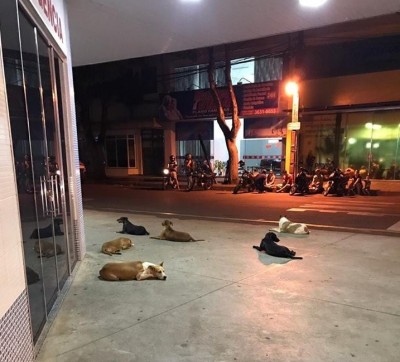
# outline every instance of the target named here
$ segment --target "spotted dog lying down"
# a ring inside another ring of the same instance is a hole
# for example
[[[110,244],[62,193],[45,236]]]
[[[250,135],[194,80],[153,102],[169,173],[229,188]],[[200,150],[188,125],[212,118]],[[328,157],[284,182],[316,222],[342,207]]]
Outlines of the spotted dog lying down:
[[[165,280],[167,279],[163,265],[163,261],[158,265],[152,263],[139,261],[133,261],[131,262],[109,263],[105,264],[99,272],[99,278],[103,280],[112,281],[140,280],[150,279],[154,279]]]
[[[296,223],[292,222],[285,217],[286,216],[281,216],[279,220],[279,227],[277,228],[270,229],[270,231],[273,231],[281,233],[289,233],[301,235],[305,235],[310,233],[308,228],[306,224],[302,223]]]

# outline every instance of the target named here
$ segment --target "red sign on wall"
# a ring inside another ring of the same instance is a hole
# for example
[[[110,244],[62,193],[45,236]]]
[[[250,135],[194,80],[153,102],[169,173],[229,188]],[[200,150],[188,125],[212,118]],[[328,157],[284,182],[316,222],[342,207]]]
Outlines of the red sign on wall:
[[[239,116],[242,117],[273,114],[278,114],[279,91],[280,81],[271,81],[269,82],[239,85],[234,86],[234,90],[236,97],[238,106]],[[209,89],[171,93],[163,97],[163,101],[167,97],[172,97],[180,114],[182,115],[182,119],[215,119],[217,116],[217,108],[211,94]],[[230,97],[227,87],[222,87],[217,89],[225,115],[229,117],[232,113],[232,109]],[[173,120],[164,112],[160,112],[160,119],[165,120]]]

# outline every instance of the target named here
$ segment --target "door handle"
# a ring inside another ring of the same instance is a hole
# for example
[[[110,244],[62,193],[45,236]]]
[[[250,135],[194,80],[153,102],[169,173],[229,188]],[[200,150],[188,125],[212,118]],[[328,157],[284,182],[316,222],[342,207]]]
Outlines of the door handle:
[[[58,178],[56,175],[52,175],[48,180],[45,176],[40,176],[41,195],[43,214],[43,216],[53,215],[55,217],[61,214],[60,191],[59,189]]]

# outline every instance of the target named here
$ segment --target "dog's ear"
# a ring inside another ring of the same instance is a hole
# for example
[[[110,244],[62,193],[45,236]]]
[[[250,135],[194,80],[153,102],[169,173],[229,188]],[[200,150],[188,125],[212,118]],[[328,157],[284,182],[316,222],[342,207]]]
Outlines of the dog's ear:
[[[275,242],[279,242],[280,240],[276,234],[274,233],[272,233],[272,238]]]
[[[162,267],[163,265],[163,261],[158,265]]]

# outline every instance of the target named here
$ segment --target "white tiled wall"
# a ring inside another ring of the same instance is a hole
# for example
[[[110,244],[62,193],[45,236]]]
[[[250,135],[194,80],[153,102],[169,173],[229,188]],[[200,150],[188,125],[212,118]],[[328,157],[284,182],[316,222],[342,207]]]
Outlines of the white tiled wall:
[[[10,136],[9,121],[7,106],[3,67],[3,63],[1,60],[0,67],[0,258],[2,271],[0,274],[0,318],[6,313],[15,301],[25,289],[25,276],[23,258],[21,227],[18,206],[18,198],[16,186],[13,159],[12,148]],[[2,59],[0,49],[0,60]]]

